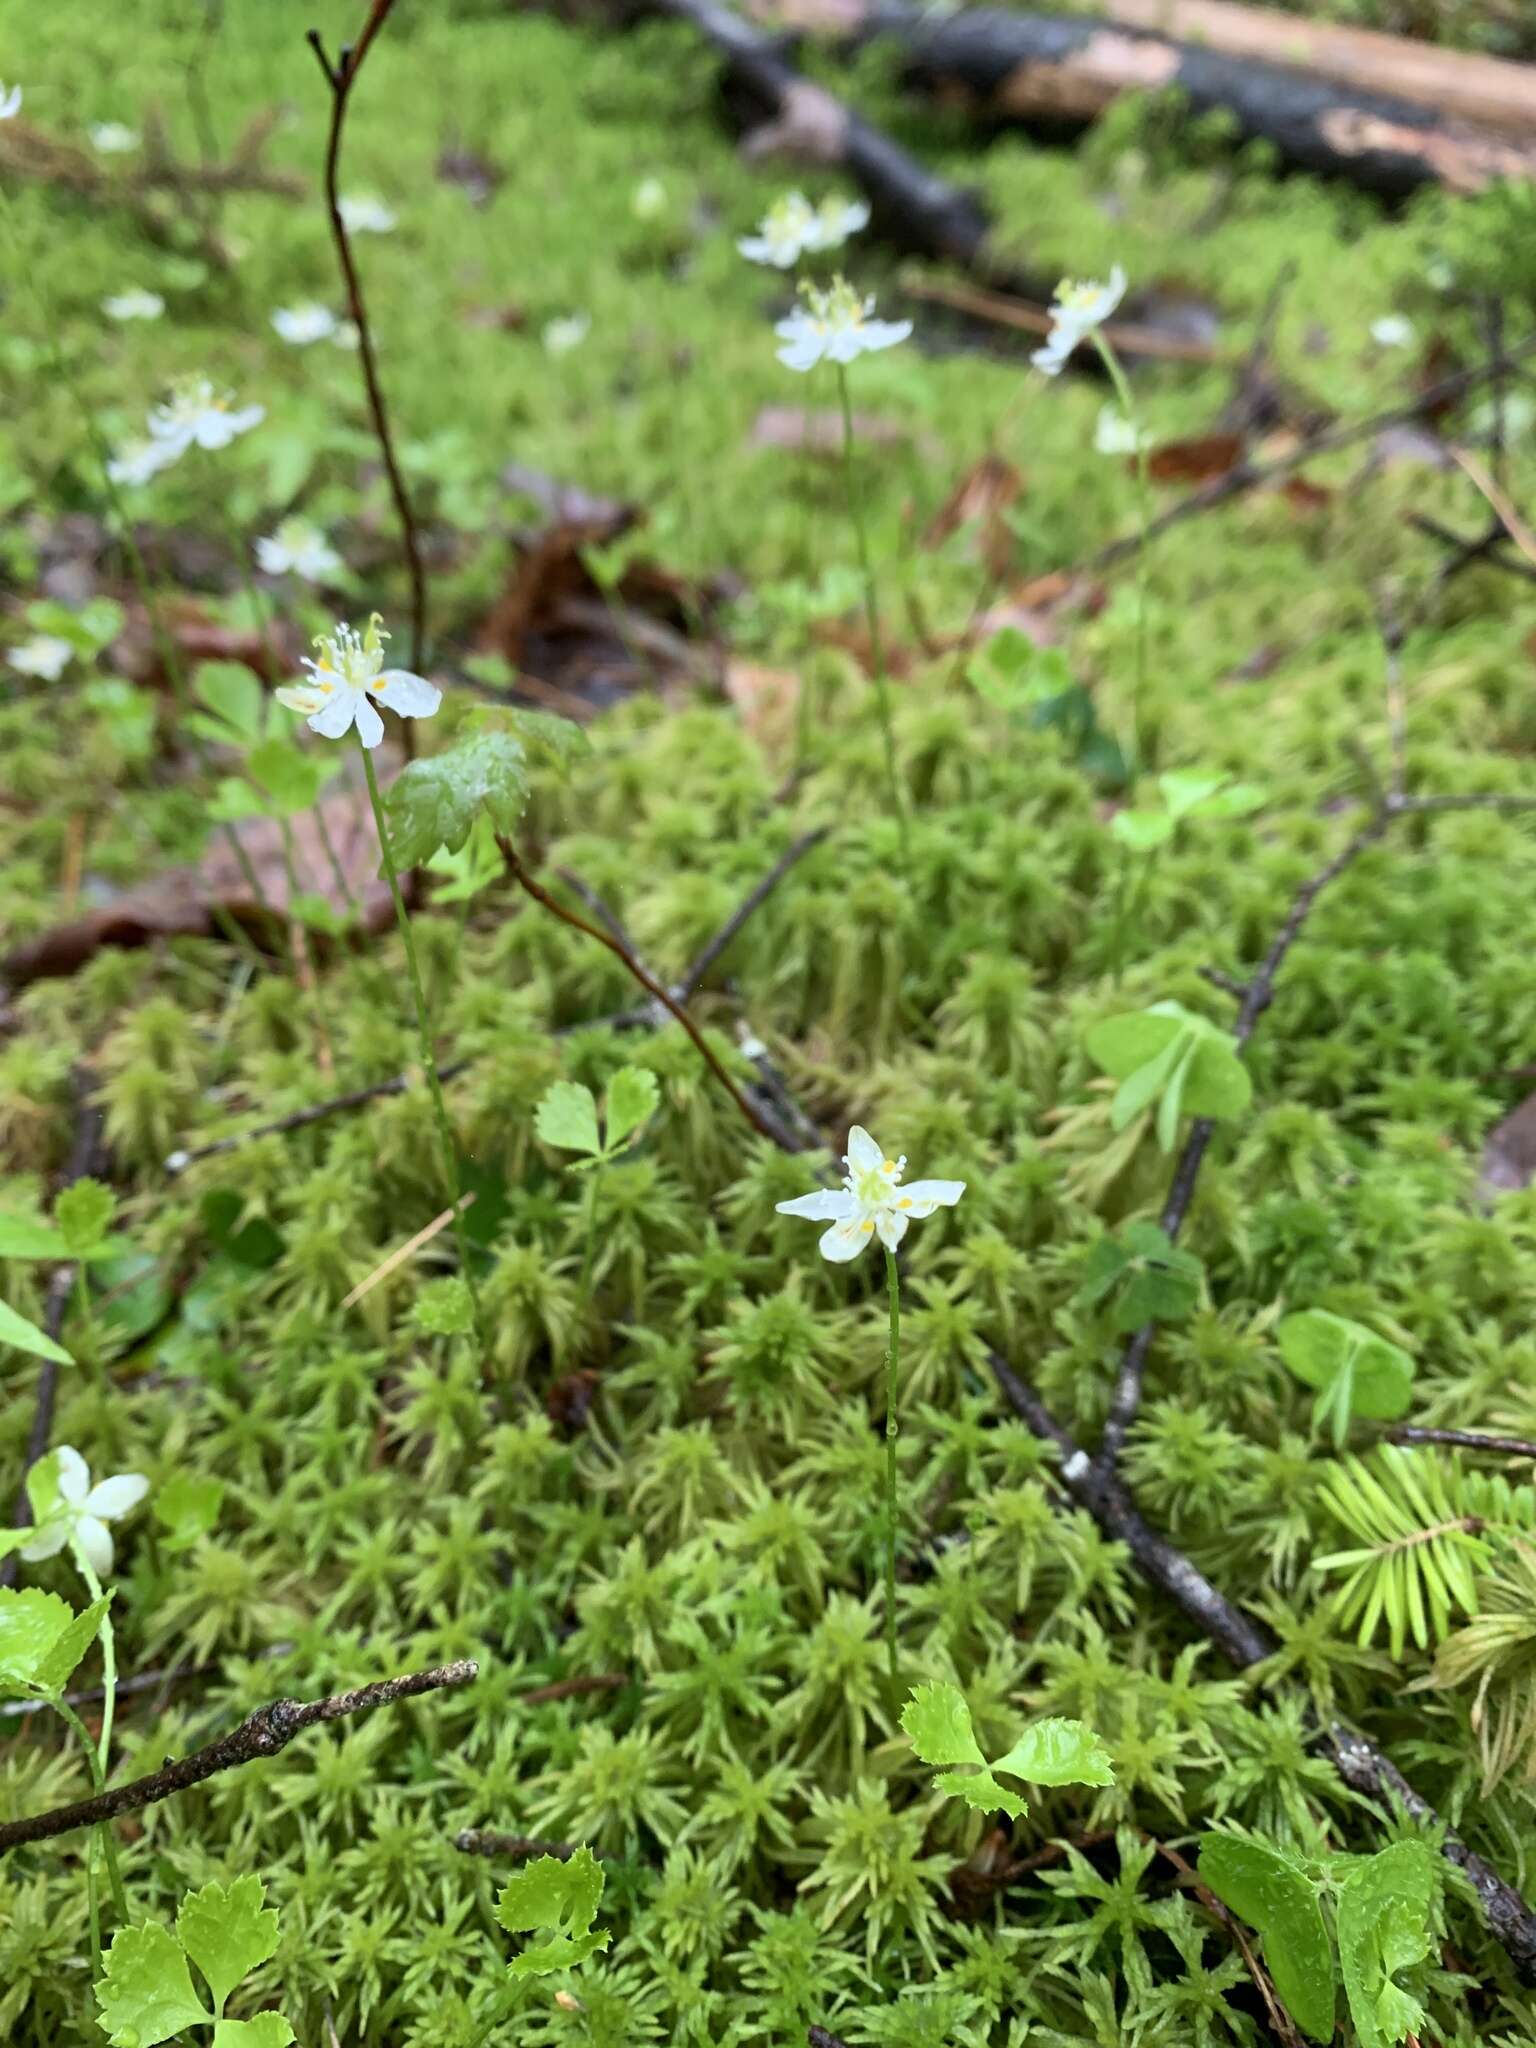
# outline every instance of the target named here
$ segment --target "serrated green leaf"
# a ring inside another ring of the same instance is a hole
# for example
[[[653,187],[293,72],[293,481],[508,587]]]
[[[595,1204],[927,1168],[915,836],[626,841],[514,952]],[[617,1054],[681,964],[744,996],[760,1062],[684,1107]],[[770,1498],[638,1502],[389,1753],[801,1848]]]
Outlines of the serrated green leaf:
[[[940,1772],[933,1781],[936,1790],[959,1798],[975,1809],[986,1812],[1003,1811],[1016,1820],[1023,1817],[1028,1810],[1026,1801],[1018,1794],[1001,1784],[988,1769],[984,1767],[973,1772]]]
[[[1341,1971],[1347,2000],[1361,2048],[1392,2048],[1410,2032],[1419,2032],[1425,2016],[1417,2000],[1392,1980],[1396,1973],[1421,1961],[1432,1951],[1431,1920],[1443,1880],[1437,1855],[1422,1841],[1410,1837],[1377,1852],[1345,1882],[1337,1900],[1337,1925]]]
[[[54,1204],[54,1217],[71,1259],[83,1258],[98,1250],[105,1241],[118,1206],[116,1194],[102,1182],[88,1176],[77,1179],[60,1192]]]
[[[589,1849],[580,1846],[566,1861],[547,1855],[531,1863],[503,1888],[496,1905],[496,1919],[508,1932],[519,1933],[548,1929],[556,1930],[550,1941],[524,1951],[509,1964],[509,1975],[520,1976],[570,1968],[610,1943],[610,1933],[592,1929],[604,1886],[604,1873]]]
[[[475,822],[464,845],[453,852],[441,849],[425,863],[434,880],[432,892],[433,902],[445,904],[470,901],[505,873],[505,868],[489,818],[483,815]]]
[[[933,1767],[964,1763],[984,1765],[985,1759],[976,1740],[969,1706],[959,1688],[947,1682],[930,1682],[914,1689],[900,1715],[901,1725],[920,1760]]]
[[[590,756],[592,752],[591,740],[583,727],[572,720],[554,714],[519,707],[512,715],[515,732],[523,741],[529,752],[564,777],[577,762]]]
[[[35,1324],[4,1302],[0,1302],[0,1348],[8,1347],[64,1365],[74,1364],[72,1356]]]
[[[546,1091],[535,1110],[535,1131],[541,1142],[558,1148],[598,1156],[602,1150],[595,1100],[590,1089],[581,1084],[568,1081],[556,1081]]]
[[[281,2014],[269,2012],[244,2021],[219,2020],[215,2027],[211,2048],[289,2048],[296,2038],[292,2025]]]
[[[112,1594],[110,1590],[79,1613],[72,1614],[68,1623],[40,1660],[34,1674],[33,1683],[39,1695],[51,1698],[63,1693],[78,1666],[96,1639],[111,1602]]]
[[[211,2022],[213,2015],[204,2009],[193,1990],[185,1953],[167,1928],[153,1923],[118,1931],[107,1954],[104,1975],[96,1981],[95,1992],[101,2011],[99,2022],[114,2048],[155,2048],[192,2025]]]
[[[1052,1716],[1031,1724],[1008,1752],[992,1762],[993,1772],[1005,1771],[1030,1783],[1052,1786],[1071,1784],[1106,1786],[1115,1783],[1109,1754],[1098,1735],[1080,1721]]]
[[[31,1691],[38,1669],[75,1617],[73,1609],[60,1596],[40,1590],[0,1588],[0,1690],[10,1696]]]
[[[514,831],[529,798],[527,755],[523,742],[509,731],[487,731],[468,737],[441,754],[408,763],[384,795],[393,855],[399,868],[417,866],[443,846],[451,852],[463,847],[478,816],[486,815],[501,834]]]
[[[654,1073],[648,1069],[627,1065],[614,1074],[606,1089],[604,1149],[611,1154],[617,1151],[626,1139],[655,1112],[660,1098],[659,1084]]]
[[[239,1877],[226,1887],[215,1881],[184,1897],[177,1915],[177,1929],[183,1948],[211,1987],[216,2010],[221,2013],[229,1995],[247,1974],[274,1954],[280,1937],[277,1911],[264,1907],[264,1884],[255,1874]]]
[[[61,1232],[41,1217],[0,1211],[0,1258],[21,1260],[62,1261],[68,1256]]]
[[[1336,1974],[1333,1953],[1315,1885],[1299,1861],[1271,1845],[1225,1834],[1209,1834],[1203,1839],[1199,1859],[1199,1878],[1216,1897],[1263,1936],[1266,1961],[1276,1989],[1298,2026],[1314,2041],[1328,2043],[1334,2032]]]

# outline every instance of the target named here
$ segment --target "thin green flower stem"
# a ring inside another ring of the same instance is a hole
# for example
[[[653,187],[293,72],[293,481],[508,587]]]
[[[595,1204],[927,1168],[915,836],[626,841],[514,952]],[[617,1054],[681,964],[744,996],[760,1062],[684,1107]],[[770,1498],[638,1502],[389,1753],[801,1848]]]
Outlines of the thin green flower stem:
[[[889,1333],[886,1360],[886,1482],[888,1537],[886,1564],[886,1636],[889,1670],[893,1689],[899,1689],[896,1587],[896,1569],[898,1538],[898,1373],[900,1334],[899,1268],[893,1251],[885,1249],[885,1257],[889,1310]]]
[[[117,1675],[114,1632],[109,1607],[103,1611],[99,1635],[102,1654],[102,1676],[103,1698],[101,1728],[94,1751],[93,1789],[104,1789],[108,1771],[116,1701]],[[98,1833],[101,1837],[115,1903],[124,1925],[127,1920],[127,1907],[116,1862],[115,1851],[104,1823]],[[101,1582],[81,1550],[74,1548],[73,1556],[93,1603],[104,1599]],[[83,1727],[76,1723],[88,1749],[92,1747]],[[93,1857],[88,1862],[88,1872],[94,1889]]]
[[[848,509],[857,544],[867,625],[871,646],[872,673],[882,734],[889,801],[898,824],[904,866],[911,866],[908,816],[898,781],[889,687],[866,519],[857,481],[854,450],[854,431],[849,382],[845,364],[836,365],[843,433],[843,467]]]
[[[1139,424],[1133,394],[1119,356],[1101,329],[1094,329],[1094,342],[1115,390],[1122,412],[1134,433],[1137,506],[1140,545],[1137,552],[1137,594],[1138,602],[1135,694],[1133,712],[1133,759],[1127,764],[1132,774],[1150,764],[1145,701],[1148,662],[1149,552],[1148,542],[1151,522],[1150,482],[1146,441]]]
[[[413,932],[401,889],[390,836],[371,754],[354,727],[380,846],[384,869],[405,951],[420,1049],[441,1142],[448,1200],[455,1208],[454,1225],[463,1276],[471,1294],[477,1336],[483,1337],[479,1296],[473,1270],[470,1244],[459,1202],[458,1152],[448,1117],[432,1041],[425,998]]]
[[[601,1168],[594,1168],[591,1173],[586,1204],[584,1253],[578,1288],[578,1300],[587,1306],[595,1254],[597,1215],[598,1183]]]
[[[94,1743],[80,1718],[65,1699],[57,1697],[50,1703],[76,1735],[86,1755],[93,1792],[98,1794],[105,1790],[105,1775]],[[114,1908],[121,1925],[128,1925],[128,1907],[110,1824],[102,1823],[94,1832],[102,1846]],[[99,1954],[104,1954],[98,1933],[93,1925],[93,1943]],[[94,1891],[94,1863],[88,1863],[88,1878]]]

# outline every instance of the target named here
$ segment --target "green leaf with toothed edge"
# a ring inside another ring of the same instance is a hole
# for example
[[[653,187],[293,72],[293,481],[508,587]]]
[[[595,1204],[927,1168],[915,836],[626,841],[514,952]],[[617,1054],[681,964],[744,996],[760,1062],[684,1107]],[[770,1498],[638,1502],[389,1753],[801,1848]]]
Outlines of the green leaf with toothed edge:
[[[654,1113],[660,1098],[660,1088],[655,1074],[648,1069],[627,1065],[614,1074],[606,1090],[604,1149],[611,1155]]]
[[[604,1871],[589,1849],[582,1846],[565,1860],[545,1855],[532,1862],[503,1888],[495,1908],[499,1925],[514,1933],[553,1929],[550,1940],[526,1949],[508,1965],[511,1976],[535,1975],[570,1968],[609,1945],[611,1933],[592,1927],[604,1887]]]
[[[250,1971],[274,1955],[279,1941],[278,1914],[264,1905],[264,1884],[255,1874],[237,1878],[227,1887],[215,1881],[184,1897],[177,1915],[177,1931],[184,1950],[208,1983],[220,2015],[230,1993]]]
[[[170,1931],[154,1922],[118,1931],[105,1958],[104,1974],[95,1982],[95,1994],[101,2009],[99,2023],[114,2048],[154,2048],[194,2025],[211,2023],[215,2016],[205,2009],[193,1990],[186,1955]]]
[[[535,1113],[535,1133],[541,1142],[556,1148],[597,1156],[602,1150],[595,1099],[590,1089],[581,1084],[568,1081],[553,1082],[538,1103]]]
[[[1114,1782],[1110,1760],[1098,1737],[1081,1722],[1054,1717],[1029,1726],[1007,1753],[989,1766],[977,1742],[969,1706],[959,1688],[948,1682],[932,1682],[914,1690],[901,1714],[901,1724],[919,1758],[930,1765],[966,1764],[978,1767],[968,1771],[943,1770],[933,1781],[936,1790],[959,1798],[980,1811],[1002,1811],[1017,1820],[1028,1810],[1024,1798],[1001,1784],[995,1773],[1004,1770],[1027,1781],[1053,1786],[1074,1783],[1105,1786]]]

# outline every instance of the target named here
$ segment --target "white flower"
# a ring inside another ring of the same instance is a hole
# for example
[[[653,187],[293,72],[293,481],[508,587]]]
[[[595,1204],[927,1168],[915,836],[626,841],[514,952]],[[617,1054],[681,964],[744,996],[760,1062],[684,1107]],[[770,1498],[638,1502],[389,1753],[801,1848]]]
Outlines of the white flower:
[[[9,656],[10,665],[20,673],[51,682],[57,682],[76,651],[70,642],[53,636],[39,635],[12,650]]]
[[[1116,405],[1106,405],[1100,409],[1095,434],[1095,450],[1101,454],[1112,456],[1134,454],[1149,441],[1148,433],[1131,420]]]
[[[1409,319],[1401,315],[1386,315],[1372,323],[1370,331],[1373,340],[1381,347],[1394,348],[1409,346],[1414,337],[1414,327]]]
[[[14,118],[20,111],[22,104],[22,90],[19,85],[11,87],[8,92],[0,80],[0,120],[8,120]]]
[[[861,200],[848,201],[830,197],[823,201],[815,215],[814,238],[807,243],[807,249],[820,252],[828,251],[841,247],[848,238],[868,225],[871,213],[868,204]]]
[[[339,324],[334,314],[320,304],[307,302],[274,311],[271,317],[272,327],[284,341],[296,346],[303,346],[323,340],[335,338]]]
[[[338,202],[338,209],[344,227],[349,234],[391,232],[397,224],[397,215],[379,198],[371,193],[342,196]]]
[[[148,483],[152,477],[176,458],[174,453],[168,453],[165,443],[146,438],[127,443],[107,465],[109,479],[114,483],[137,487]]]
[[[658,219],[665,213],[667,206],[667,195],[665,186],[659,178],[652,176],[644,179],[636,186],[631,199],[631,210],[636,219],[648,222]]]
[[[169,399],[150,413],[147,424],[150,438],[162,451],[160,467],[175,462],[194,445],[207,450],[220,450],[261,422],[266,412],[260,404],[232,411],[232,394],[218,394],[207,377],[191,377],[174,387]]]
[[[141,139],[138,133],[123,123],[109,122],[92,125],[89,132],[91,144],[99,154],[119,154],[130,153],[138,148]]]
[[[356,351],[360,344],[359,330],[353,320],[347,319],[339,322],[332,337],[335,346],[346,351]]]
[[[1052,308],[1052,324],[1046,344],[1031,357],[1034,364],[1048,375],[1056,376],[1083,339],[1111,316],[1123,297],[1127,281],[1122,267],[1114,265],[1108,283],[1061,281]]]
[[[740,253],[750,261],[782,269],[792,268],[802,255],[821,245],[814,239],[818,232],[818,214],[801,192],[793,190],[777,200],[760,223],[755,235],[738,239],[737,246]]]
[[[281,521],[274,534],[256,539],[254,546],[259,567],[269,575],[295,574],[306,581],[319,581],[342,569],[341,558],[330,546],[319,528],[300,517]]]
[[[877,1237],[886,1250],[895,1251],[911,1222],[929,1216],[940,1206],[955,1206],[965,1189],[965,1182],[936,1180],[900,1184],[906,1157],[890,1160],[867,1131],[857,1125],[850,1130],[843,1189],[821,1191],[776,1205],[777,1212],[832,1224],[818,1242],[823,1257],[832,1262],[846,1262]]]
[[[543,328],[541,337],[545,351],[554,356],[562,356],[580,346],[590,332],[591,317],[583,313],[577,313],[569,316],[552,319]]]
[[[803,286],[805,303],[776,325],[775,332],[785,345],[776,352],[780,363],[802,373],[825,359],[842,366],[864,353],[889,348],[908,338],[913,328],[910,321],[894,322],[870,319],[875,303],[873,297],[863,299],[841,276],[827,290]]]
[[[131,288],[125,292],[106,298],[102,303],[102,311],[115,320],[122,321],[158,319],[165,311],[165,301],[158,293],[142,288]]]
[[[22,1558],[30,1562],[43,1561],[69,1546],[100,1580],[106,1578],[113,1569],[114,1545],[107,1523],[127,1515],[149,1492],[149,1480],[138,1474],[118,1474],[91,1487],[88,1464],[74,1448],[63,1444],[45,1462],[37,1486],[28,1488],[36,1509],[40,1499],[46,1503],[50,1476],[54,1495],[38,1518],[35,1536],[19,1550]]]
[[[373,749],[383,740],[383,724],[369,699],[374,698],[405,717],[434,715],[441,702],[441,693],[433,684],[406,670],[383,670],[383,633],[379,614],[373,614],[364,636],[346,624],[339,624],[334,635],[317,637],[320,660],[305,659],[302,665],[311,671],[311,681],[276,691],[278,702],[306,716],[310,728],[328,739],[342,738],[355,723],[363,746]]]

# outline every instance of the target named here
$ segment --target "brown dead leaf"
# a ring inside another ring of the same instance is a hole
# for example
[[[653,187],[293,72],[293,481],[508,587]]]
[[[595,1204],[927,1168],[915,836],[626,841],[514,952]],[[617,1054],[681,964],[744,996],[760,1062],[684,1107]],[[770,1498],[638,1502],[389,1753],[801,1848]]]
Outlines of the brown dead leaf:
[[[1485,1140],[1477,1192],[1485,1199],[1492,1200],[1501,1194],[1524,1189],[1536,1178],[1536,1094],[1531,1094],[1492,1129]]]
[[[1214,433],[1165,443],[1151,450],[1147,457],[1149,477],[1158,482],[1207,482],[1227,475],[1243,458],[1244,441],[1237,433]]]
[[[818,409],[775,405],[761,408],[747,436],[751,447],[784,449],[837,459],[841,455],[843,444],[842,414],[834,408]],[[899,424],[862,411],[852,413],[854,439],[876,447],[899,444],[909,438],[908,430]]]
[[[300,649],[279,621],[271,621],[265,634],[249,629],[233,628],[213,619],[189,601],[167,606],[162,613],[162,625],[184,672],[205,661],[230,661],[250,668],[262,681],[275,684],[298,674]],[[137,683],[156,688],[174,688],[174,679],[169,673],[161,638],[142,605],[125,604],[125,623],[113,650],[113,660],[120,673]]]
[[[13,949],[0,963],[0,980],[13,990],[39,979],[72,974],[104,947],[132,948],[170,937],[218,935],[220,912],[264,942],[272,942],[285,925],[289,895],[282,835],[277,821],[256,817],[233,827],[256,875],[264,902],[254,897],[225,831],[216,830],[199,865],[172,869],[95,906],[84,915],[49,930]],[[378,843],[367,795],[350,787],[324,797],[320,806],[339,865],[369,933],[386,929],[394,915],[387,884],[377,879]],[[289,820],[300,891],[322,896],[344,915],[349,907],[339,893],[313,811]],[[381,783],[391,779],[399,763],[395,755],[388,767],[379,762]]]
[[[1332,488],[1318,484],[1300,475],[1295,475],[1286,479],[1280,488],[1282,494],[1295,510],[1304,513],[1316,512],[1328,507],[1336,494]]]
[[[989,454],[976,463],[961,479],[930,524],[924,536],[924,546],[935,549],[963,528],[976,525],[982,558],[993,575],[1002,581],[1012,563],[1016,544],[1006,514],[1024,493],[1024,482],[1019,470],[1003,458]]]
[[[725,695],[735,707],[748,734],[768,753],[777,753],[791,744],[794,735],[802,686],[799,674],[733,658],[726,663],[724,682]]]

